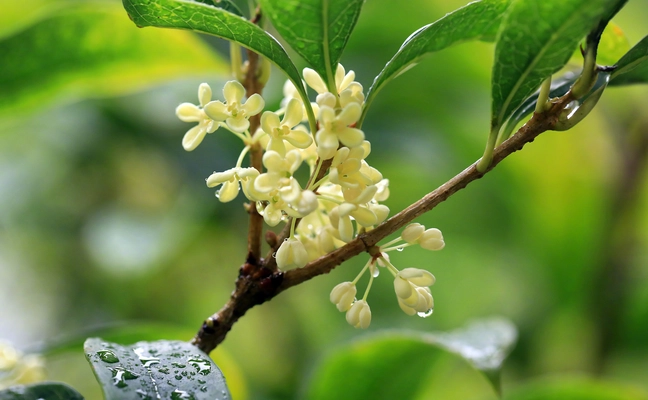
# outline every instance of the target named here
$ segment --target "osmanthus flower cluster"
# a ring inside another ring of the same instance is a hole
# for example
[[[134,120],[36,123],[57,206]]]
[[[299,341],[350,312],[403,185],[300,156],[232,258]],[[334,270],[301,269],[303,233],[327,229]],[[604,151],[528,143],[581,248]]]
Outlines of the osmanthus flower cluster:
[[[379,171],[368,164],[367,159],[372,151],[363,131],[356,127],[364,105],[363,86],[355,80],[355,73],[338,65],[335,76],[334,92],[330,91],[322,78],[313,70],[305,68],[303,72],[305,84],[317,92],[315,102],[305,105],[291,81],[284,86],[284,98],[278,111],[263,111],[258,129],[251,133],[249,118],[262,112],[266,101],[257,93],[246,99],[244,87],[237,81],[228,81],[222,90],[224,101],[212,100],[212,89],[204,82],[198,89],[199,106],[185,102],[177,107],[176,114],[182,121],[198,123],[186,133],[182,142],[186,151],[194,150],[208,134],[219,130],[228,131],[242,140],[243,148],[234,167],[224,171],[215,172],[206,179],[208,187],[219,187],[215,196],[222,202],[232,201],[242,189],[244,196],[254,204],[267,225],[274,226],[291,218],[290,236],[280,245],[275,255],[278,267],[283,270],[301,267],[351,241],[359,234],[370,230],[388,217],[389,208],[382,204],[389,196],[389,182]],[[407,269],[399,271],[390,263],[387,252],[396,248],[391,241],[377,256],[371,259],[356,280],[338,285],[331,294],[331,299],[341,311],[347,312],[347,319],[352,326],[365,328],[369,325],[371,314],[366,298],[373,279],[377,274],[376,264],[388,268],[395,277],[395,288],[401,308],[408,314],[427,313],[432,307],[432,297],[428,288],[434,281],[433,275],[421,270]],[[417,244],[430,249],[443,247],[443,240],[438,230],[421,230],[420,225],[414,224],[404,230],[402,240],[407,241],[401,247]],[[242,166],[246,155],[252,147],[263,148],[263,170]],[[370,283],[362,300],[355,300],[356,283],[368,268],[372,271]],[[315,111],[317,131],[310,132],[306,119],[305,106],[309,106]],[[310,179],[300,182],[294,174],[302,168],[308,168]]]
[[[418,245],[427,250],[441,250],[445,245],[441,232],[437,228],[426,229],[422,224],[414,223],[407,226],[399,237],[387,243],[379,248],[353,281],[340,283],[331,291],[330,300],[342,312],[346,312],[347,323],[357,328],[367,328],[371,321],[371,309],[366,301],[374,279],[379,276],[379,267],[386,268],[394,278],[394,288],[399,306],[406,314],[427,317],[433,313],[434,303],[430,288],[435,282],[435,277],[429,271],[416,268],[407,268],[400,270],[391,263],[388,253],[395,250],[400,251],[409,246]],[[361,300],[357,300],[356,296],[357,290],[356,286],[361,277],[369,270],[369,282]]]
[[[33,383],[45,380],[45,368],[43,359],[38,355],[33,354],[25,355],[8,342],[0,340],[0,390],[16,385]]]

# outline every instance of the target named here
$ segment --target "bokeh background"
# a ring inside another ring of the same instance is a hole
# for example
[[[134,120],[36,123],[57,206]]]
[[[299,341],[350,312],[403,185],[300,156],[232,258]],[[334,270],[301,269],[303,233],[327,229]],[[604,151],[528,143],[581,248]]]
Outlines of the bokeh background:
[[[240,142],[231,135],[212,134],[192,153],[183,152],[180,142],[189,125],[178,121],[173,112],[179,102],[197,102],[197,85],[207,81],[219,97],[219,88],[229,78],[227,42],[178,31],[134,27],[118,1],[0,0],[0,337],[27,351],[45,351],[49,378],[73,384],[89,399],[100,399],[100,391],[82,355],[82,337],[110,331],[131,339],[190,339],[206,317],[219,309],[227,299],[245,254],[246,215],[240,199],[221,205],[203,182],[210,173],[232,167],[240,151]],[[504,390],[547,379],[588,378],[648,392],[648,116],[648,86],[608,89],[594,113],[569,132],[548,132],[416,222],[443,230],[447,248],[434,254],[414,247],[391,256],[395,266],[426,268],[436,275],[434,315],[426,319],[405,316],[395,301],[391,280],[381,276],[375,283],[369,299],[373,314],[370,332],[393,327],[431,331],[456,329],[472,319],[498,315],[511,319],[519,329],[519,341],[503,371]],[[430,57],[385,87],[372,106],[363,128],[374,149],[368,161],[390,179],[392,213],[405,207],[461,171],[481,155],[488,131],[493,44],[468,42]],[[361,256],[248,312],[213,355],[225,371],[235,399],[290,399],[302,395],[317,364],[331,351],[366,334],[350,327],[328,299],[332,286],[354,277],[367,259]],[[407,0],[394,4],[368,0],[342,61],[366,88],[411,32],[464,4],[460,1]],[[493,399],[486,380],[458,360],[434,365],[417,398]],[[615,19],[632,45],[647,34],[648,2],[631,1]],[[279,105],[284,78],[276,70],[264,94],[270,106]],[[47,354],[54,343],[67,345]]]

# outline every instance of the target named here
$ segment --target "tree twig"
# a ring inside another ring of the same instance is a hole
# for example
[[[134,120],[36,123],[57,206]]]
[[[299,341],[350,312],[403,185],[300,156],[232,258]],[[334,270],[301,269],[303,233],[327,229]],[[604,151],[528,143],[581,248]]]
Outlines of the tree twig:
[[[444,201],[473,181],[482,177],[509,155],[523,148],[525,144],[533,141],[539,134],[553,128],[566,105],[574,99],[570,91],[564,96],[551,102],[551,106],[543,113],[536,114],[512,136],[495,150],[490,166],[481,173],[476,169],[477,161],[442,185],[419,200],[370,231],[360,235],[355,239],[343,246],[301,268],[283,272],[263,267],[255,271],[245,265],[241,269],[235,290],[230,299],[221,310],[207,319],[193,340],[194,344],[204,352],[209,353],[223,341],[235,322],[248,310],[256,305],[261,304],[288,289],[312,278],[329,272],[343,262],[363,252],[373,250],[378,242]]]

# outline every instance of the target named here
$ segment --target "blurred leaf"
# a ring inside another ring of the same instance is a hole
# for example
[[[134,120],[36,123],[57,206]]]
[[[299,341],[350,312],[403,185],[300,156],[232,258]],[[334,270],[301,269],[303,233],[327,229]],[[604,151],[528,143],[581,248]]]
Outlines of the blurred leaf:
[[[614,65],[616,61],[620,59],[630,48],[628,39],[621,28],[616,24],[612,22],[609,22],[602,33],[597,50],[597,64],[602,65]]]
[[[205,33],[233,41],[265,57],[277,65],[281,70],[285,72],[298,90],[307,109],[310,119],[315,120],[306,91],[303,86],[300,74],[282,46],[271,36],[258,26],[240,17],[218,8],[201,3],[185,0],[123,0],[124,7],[135,24],[140,27],[150,26],[193,30],[198,32]]]
[[[343,51],[359,16],[364,0],[259,0],[265,16],[270,19],[277,30],[290,46],[330,85],[334,85],[335,72]]]
[[[388,398],[409,399],[414,397],[421,387],[423,380],[439,353],[438,348],[459,355],[477,369],[483,372],[499,392],[499,372],[506,357],[512,348],[517,338],[517,330],[510,322],[500,319],[489,319],[469,324],[466,328],[451,332],[428,333],[411,331],[391,331],[360,340],[337,350],[326,358],[314,373],[312,383],[308,391],[307,399],[363,399]]]
[[[648,400],[648,394],[636,388],[604,382],[599,382],[580,379],[573,379],[571,380],[560,380],[534,383],[525,385],[518,389],[512,391],[503,398],[506,400],[551,400],[555,399],[566,400]]]
[[[401,47],[375,79],[367,95],[366,104],[364,108],[362,120],[376,94],[381,90],[383,86],[402,73],[413,67],[425,56],[462,42],[470,40],[492,40],[500,27],[501,18],[509,4],[509,0],[484,0],[471,3],[416,31],[406,40]]]
[[[146,398],[179,399],[210,400],[225,399],[230,397],[223,374],[208,356],[194,346],[186,342],[176,341],[139,342],[131,346],[123,346],[106,342],[98,338],[92,338],[87,340],[84,346],[86,357],[91,364],[95,374],[102,387],[106,399],[132,400]]]
[[[646,36],[629,51],[617,62],[616,67],[612,74],[611,83],[613,85],[624,85],[638,83],[648,83],[648,36]]]
[[[227,67],[196,36],[178,32],[144,32],[133,27],[118,6],[95,5],[91,9],[87,6],[72,8],[42,20],[22,31],[0,40],[0,115],[30,111],[41,108],[46,102],[58,97],[100,96],[115,95],[134,91],[146,85],[191,73],[219,72],[224,73]]]
[[[83,396],[74,389],[66,384],[55,382],[46,382],[29,385],[12,387],[5,390],[0,390],[0,400],[84,400]]]
[[[100,336],[106,341],[113,342],[121,345],[125,345],[139,341],[154,341],[163,339],[172,340],[182,340],[190,338],[196,333],[190,329],[168,324],[139,322],[135,321],[127,321],[96,327],[79,332],[72,336],[67,337],[57,338],[44,344],[39,348],[35,349],[31,349],[33,352],[42,354],[47,357],[61,353],[71,351],[77,351],[82,348],[84,343],[88,337],[96,336]]]
[[[607,17],[620,0],[591,0],[525,1],[519,0],[512,3],[505,17],[496,44],[492,83],[492,108],[491,127],[498,127],[538,88],[542,81],[565,65],[580,40],[599,24],[600,20]]]

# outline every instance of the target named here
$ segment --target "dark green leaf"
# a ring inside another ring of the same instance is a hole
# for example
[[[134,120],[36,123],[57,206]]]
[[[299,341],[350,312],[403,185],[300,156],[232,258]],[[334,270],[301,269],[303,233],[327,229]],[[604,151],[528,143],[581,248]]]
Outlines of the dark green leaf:
[[[524,385],[523,387],[513,390],[505,396],[505,400],[543,400],[550,399],[573,400],[648,400],[648,394],[639,389],[618,384],[581,379],[576,379],[566,380],[553,380]]]
[[[210,400],[225,399],[230,397],[223,374],[208,356],[189,343],[178,341],[140,342],[128,347],[106,342],[97,338],[87,339],[84,348],[86,357],[91,364],[107,400],[139,400],[146,398]]]
[[[95,5],[70,8],[42,20],[24,30],[0,40],[0,115],[14,114],[19,111],[32,111],[43,106],[45,101],[60,97],[101,96],[128,93],[147,85],[190,73],[225,72],[228,66],[220,60],[196,36],[181,32],[145,32],[134,27],[128,20],[118,5]]]
[[[314,117],[307,94],[303,86],[300,74],[282,46],[271,36],[258,26],[242,18],[224,10],[216,7],[188,0],[123,0],[124,7],[135,24],[140,27],[150,26],[183,29],[187,29],[209,34],[233,41],[267,58],[287,74],[288,78],[293,82],[305,103],[310,120],[314,122]]]
[[[648,36],[646,36],[629,51],[617,62],[616,67],[612,74],[611,85],[624,85],[638,83],[648,83]]]
[[[41,382],[43,383],[21,386],[16,386],[0,391],[0,400],[78,400],[83,400],[83,396],[74,389],[66,384],[55,382]]]
[[[617,7],[619,0],[582,0],[536,1],[517,0],[512,3],[505,15],[496,45],[492,84],[492,126],[497,128],[539,87],[543,80],[564,66],[581,39],[591,31]]]
[[[313,69],[330,85],[334,84],[334,77],[337,65],[351,33],[359,16],[364,0],[284,0],[280,1],[268,0],[260,0],[264,14],[270,19],[277,30],[291,47],[306,60]]]
[[[363,113],[362,121],[367,110],[377,93],[381,90],[383,86],[401,73],[415,65],[420,59],[429,54],[446,48],[459,43],[471,40],[492,40],[496,34],[501,22],[501,18],[509,4],[510,0],[482,0],[471,3],[416,31],[406,40],[398,51],[375,79],[368,93],[365,107]]]
[[[473,366],[485,373],[489,379],[496,378],[503,362],[515,343],[517,336],[517,331],[511,323],[500,319],[473,322],[463,329],[447,333],[428,333],[409,331],[394,331],[372,336],[343,347],[329,355],[314,373],[312,384],[308,392],[307,399],[375,399],[380,398],[407,399],[414,398],[424,382],[424,378],[440,353],[439,348],[461,356]]]

